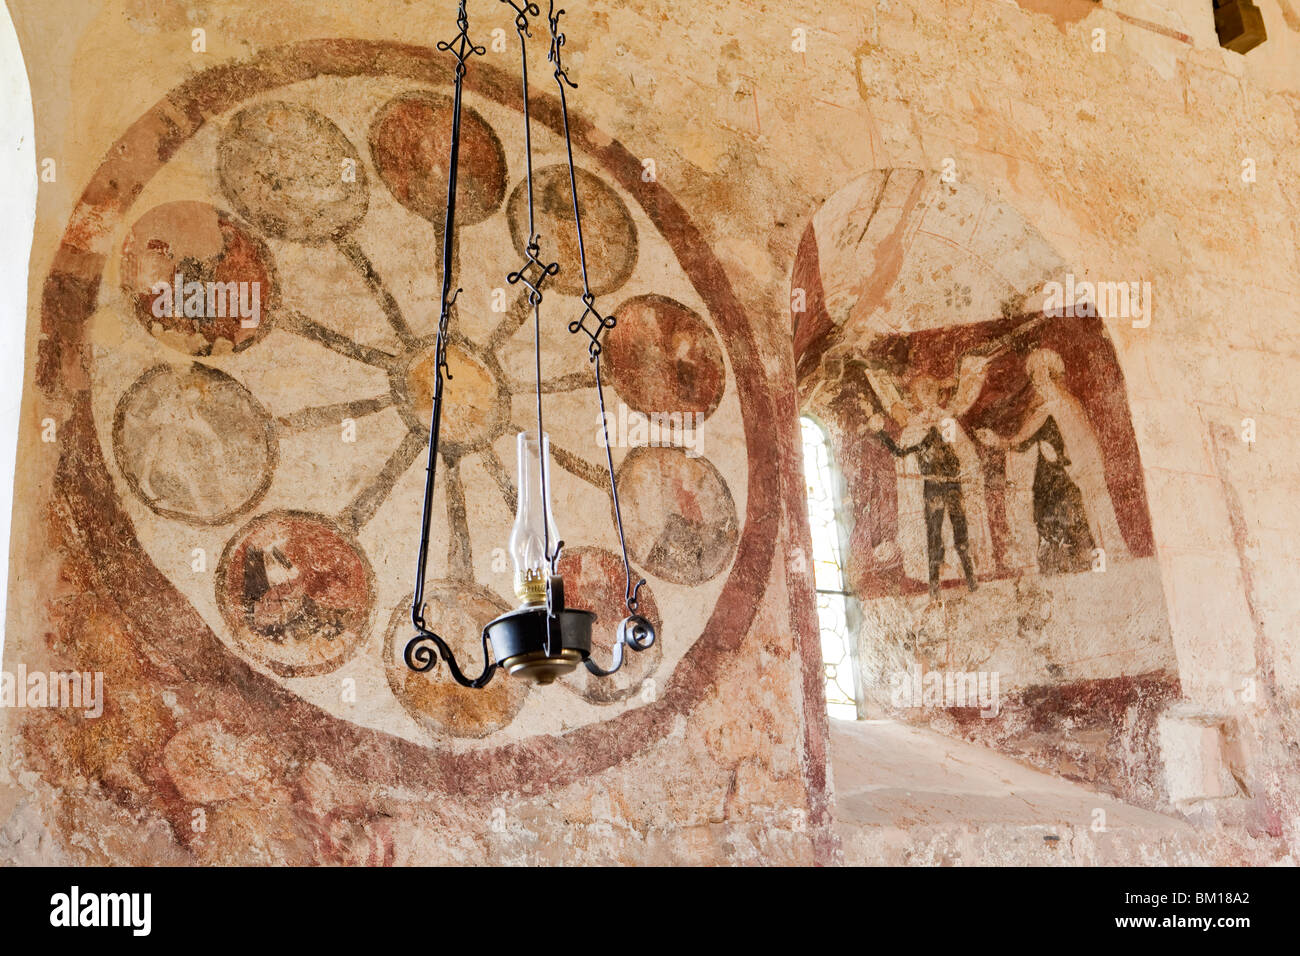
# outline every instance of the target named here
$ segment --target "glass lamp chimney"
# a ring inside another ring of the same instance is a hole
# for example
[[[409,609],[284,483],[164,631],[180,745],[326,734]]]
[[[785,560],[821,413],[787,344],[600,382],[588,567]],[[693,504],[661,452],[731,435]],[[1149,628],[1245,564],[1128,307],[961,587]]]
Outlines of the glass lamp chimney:
[[[515,567],[514,585],[517,596],[526,604],[543,604],[546,599],[546,585],[549,568],[546,552],[546,534],[549,530],[549,545],[553,550],[560,540],[552,512],[550,497],[549,437],[543,432],[539,441],[537,433],[520,432],[517,437],[518,482],[517,511],[509,542],[509,548]],[[543,493],[542,477],[544,465],[548,479],[545,496]]]

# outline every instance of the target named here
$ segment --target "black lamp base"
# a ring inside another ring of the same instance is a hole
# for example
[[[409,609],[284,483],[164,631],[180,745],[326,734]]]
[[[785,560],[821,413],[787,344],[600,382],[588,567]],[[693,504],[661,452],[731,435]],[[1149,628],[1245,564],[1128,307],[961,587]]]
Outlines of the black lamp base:
[[[597,615],[587,611],[565,608],[552,621],[543,605],[520,608],[494,619],[485,628],[499,666],[512,676],[540,685],[549,684],[578,667],[590,656],[592,627]]]

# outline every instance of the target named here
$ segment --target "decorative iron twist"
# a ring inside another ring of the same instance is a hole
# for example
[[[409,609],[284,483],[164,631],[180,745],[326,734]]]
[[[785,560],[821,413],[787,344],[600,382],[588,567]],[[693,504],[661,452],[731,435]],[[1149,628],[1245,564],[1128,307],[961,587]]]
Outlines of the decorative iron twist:
[[[488,645],[489,640],[486,628],[482,633],[482,648],[485,664],[483,672],[477,678],[469,678],[461,671],[449,646],[440,636],[418,623],[418,633],[406,644],[403,657],[410,670],[422,673],[432,670],[436,666],[439,655],[447,665],[449,672],[456,682],[471,689],[478,689],[487,685],[495,674],[498,664],[490,660]]]
[[[581,297],[585,307],[584,312],[576,319],[570,322],[568,328],[571,333],[584,332],[590,340],[588,345],[589,361],[595,362],[601,351],[600,336],[605,330],[613,328],[616,324],[615,316],[604,316],[595,307],[595,296],[588,290]],[[589,314],[596,319],[597,325],[595,330],[588,328],[585,321]]]
[[[541,288],[546,279],[558,273],[560,269],[558,262],[545,263],[540,257],[540,250],[537,236],[533,236],[527,245],[525,263],[517,270],[507,275],[507,281],[511,284],[522,283],[529,291],[529,304],[535,306],[541,303],[542,296]]]
[[[567,72],[561,61],[561,50],[566,41],[565,34],[559,30],[559,17],[565,13],[564,9],[554,10],[554,0],[551,0],[548,17],[551,39],[550,47],[547,60],[555,65],[554,75],[557,81],[567,83],[569,87],[576,89],[576,84],[568,77]]]
[[[540,15],[540,9],[536,3],[530,1],[520,5],[511,0],[501,0],[515,10],[515,26],[522,36],[531,37],[531,33],[528,28],[528,16],[536,17]]]
[[[467,60],[470,55],[485,55],[487,51],[485,47],[475,45],[468,37],[468,19],[465,3],[461,2],[458,9],[457,22],[459,29],[458,35],[450,41],[440,41],[435,47],[441,52],[450,52],[458,59],[455,69],[458,77],[462,77],[465,73]]]

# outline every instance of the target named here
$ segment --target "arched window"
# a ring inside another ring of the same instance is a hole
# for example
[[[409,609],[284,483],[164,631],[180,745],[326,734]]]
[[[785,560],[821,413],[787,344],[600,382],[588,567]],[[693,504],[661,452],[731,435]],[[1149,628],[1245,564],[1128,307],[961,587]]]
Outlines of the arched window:
[[[828,712],[832,717],[855,720],[859,715],[856,655],[856,608],[847,588],[842,557],[845,552],[847,529],[842,521],[839,491],[828,434],[817,421],[806,415],[800,417],[808,513],[813,552],[812,557],[822,651]]]

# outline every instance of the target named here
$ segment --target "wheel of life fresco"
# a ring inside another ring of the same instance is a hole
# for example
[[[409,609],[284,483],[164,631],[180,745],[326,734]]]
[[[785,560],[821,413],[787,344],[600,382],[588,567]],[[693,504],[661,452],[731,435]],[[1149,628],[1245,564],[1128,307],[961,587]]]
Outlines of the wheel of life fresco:
[[[404,666],[430,414],[451,85],[440,55],[379,44],[322,41],[267,55],[243,76],[195,78],[135,125],[95,179],[128,197],[97,208],[92,185],[64,239],[65,254],[81,221],[95,217],[104,258],[85,342],[97,443],[137,550],[167,579],[160,605],[192,608],[229,654],[335,720],[424,746],[487,751],[612,720],[638,733],[623,749],[643,745],[668,726],[660,717],[628,723],[632,712],[667,713],[702,692],[699,681],[673,681],[684,658],[697,670],[738,642],[760,599],[774,530],[771,519],[746,520],[750,493],[766,465],[750,461],[738,437],[766,424],[766,385],[736,368],[753,360],[745,319],[710,253],[662,187],[639,182],[639,161],[578,118],[578,178],[594,292],[617,319],[605,352],[606,398],[633,446],[613,448],[632,561],[647,581],[641,604],[661,639],[610,679],[571,674],[557,687],[534,689],[499,674],[483,692],[461,689],[442,666],[420,675]],[[486,65],[468,77],[464,111],[450,380],[435,493],[426,618],[451,643],[469,673],[479,669],[481,626],[516,603],[506,546],[515,508],[515,435],[534,424],[532,330],[525,299],[504,278],[522,262],[526,227],[521,114],[512,83]],[[543,303],[542,377],[552,446],[554,511],[567,549],[562,562],[570,604],[597,612],[595,656],[606,662],[622,610],[623,580],[586,339],[566,329],[582,312],[563,139],[535,119],[533,137],[538,226],[544,252],[562,265]],[[681,413],[697,426],[670,445],[637,439],[638,413]],[[145,156],[125,177],[123,155]]]

